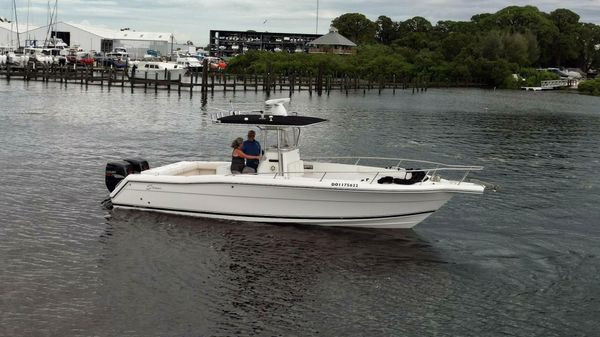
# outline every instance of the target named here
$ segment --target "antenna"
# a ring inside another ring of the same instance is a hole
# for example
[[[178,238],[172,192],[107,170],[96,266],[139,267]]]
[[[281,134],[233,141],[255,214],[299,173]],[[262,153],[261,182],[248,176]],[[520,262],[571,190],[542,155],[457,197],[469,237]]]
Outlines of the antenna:
[[[319,0],[317,0],[316,15],[316,30],[315,34],[318,34],[318,30],[319,16]]]

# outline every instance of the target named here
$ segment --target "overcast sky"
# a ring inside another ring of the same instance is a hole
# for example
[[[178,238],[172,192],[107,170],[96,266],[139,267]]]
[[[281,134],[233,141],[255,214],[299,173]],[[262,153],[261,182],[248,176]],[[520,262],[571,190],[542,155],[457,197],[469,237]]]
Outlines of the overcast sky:
[[[316,33],[316,23],[317,1],[289,0],[122,0],[58,0],[59,21],[63,21],[115,29],[126,27],[139,31],[174,33],[179,42],[192,41],[197,45],[207,45],[209,37],[209,30],[249,30],[281,32]],[[319,0],[318,34],[323,34],[327,32],[332,19],[345,13],[356,12],[364,14],[371,20],[376,20],[378,16],[385,15],[398,22],[416,16],[422,16],[434,23],[440,20],[469,20],[472,15],[487,12],[494,12],[510,5],[533,5],[546,12],[559,8],[568,8],[579,14],[582,21],[600,24],[600,0],[552,0],[530,1],[464,0]],[[16,0],[20,23],[26,24],[28,8],[30,24],[41,26],[47,23],[48,0]],[[11,17],[12,0],[1,0],[0,16]]]

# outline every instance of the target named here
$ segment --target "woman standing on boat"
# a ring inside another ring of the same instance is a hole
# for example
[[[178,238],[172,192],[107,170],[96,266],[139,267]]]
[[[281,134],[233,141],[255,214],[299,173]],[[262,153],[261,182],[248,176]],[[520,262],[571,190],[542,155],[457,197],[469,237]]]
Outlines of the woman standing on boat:
[[[245,159],[254,159],[259,160],[261,156],[248,155],[243,152],[242,148],[243,142],[243,138],[239,137],[232,142],[231,146],[233,149],[232,156],[231,171],[233,174],[240,173],[255,173],[255,170],[249,167],[247,169],[245,166]]]

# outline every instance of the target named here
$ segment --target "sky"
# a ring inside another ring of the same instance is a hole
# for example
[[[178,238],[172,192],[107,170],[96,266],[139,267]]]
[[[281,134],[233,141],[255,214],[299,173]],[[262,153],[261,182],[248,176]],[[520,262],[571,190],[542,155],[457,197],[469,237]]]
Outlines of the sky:
[[[137,31],[173,33],[178,42],[183,43],[189,40],[198,46],[205,46],[209,39],[209,30],[248,30],[299,33],[327,33],[331,21],[342,14],[355,12],[365,14],[370,20],[376,20],[378,16],[385,15],[396,21],[402,21],[415,16],[422,16],[434,24],[440,20],[469,20],[473,15],[483,13],[492,13],[511,5],[533,5],[546,12],[552,11],[558,8],[567,8],[579,14],[582,22],[590,22],[600,25],[600,0],[552,0],[530,1],[464,0],[319,0],[318,31],[317,27],[317,1],[286,0],[94,0],[58,0],[58,20],[68,22],[114,29],[127,27]],[[30,25],[42,26],[47,24],[48,0],[15,0],[17,6],[19,23],[26,24],[28,13]],[[0,17],[11,18],[12,0],[0,0]]]

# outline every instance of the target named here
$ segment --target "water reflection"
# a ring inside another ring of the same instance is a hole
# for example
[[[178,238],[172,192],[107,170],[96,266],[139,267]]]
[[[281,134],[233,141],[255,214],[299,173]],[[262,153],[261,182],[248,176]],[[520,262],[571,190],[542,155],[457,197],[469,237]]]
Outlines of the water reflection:
[[[420,270],[424,268],[431,270],[433,265],[445,263],[415,231],[378,231],[230,222],[115,209],[107,223],[107,229],[100,239],[106,246],[98,266],[105,278],[103,283],[106,305],[111,304],[111,324],[127,324],[127,313],[144,311],[145,319],[180,319],[182,315],[196,318],[195,328],[203,327],[209,331],[221,331],[224,335],[262,332],[275,333],[285,326],[292,331],[297,327],[323,330],[323,322],[302,319],[291,325],[292,317],[300,318],[309,313],[332,309],[333,294],[343,284],[344,288],[358,286],[366,279],[385,281],[391,277],[412,280],[422,277]],[[137,304],[133,299],[145,298],[144,294],[159,292],[163,303],[152,309],[153,299],[149,298]],[[349,309],[336,306],[332,318]],[[168,304],[171,313],[162,313],[159,308]],[[349,293],[345,295],[350,301],[356,294]]]

